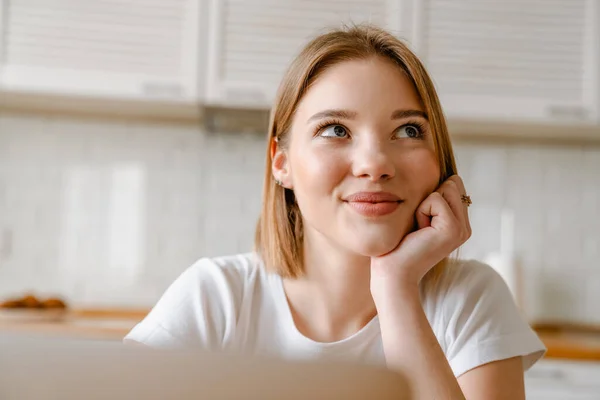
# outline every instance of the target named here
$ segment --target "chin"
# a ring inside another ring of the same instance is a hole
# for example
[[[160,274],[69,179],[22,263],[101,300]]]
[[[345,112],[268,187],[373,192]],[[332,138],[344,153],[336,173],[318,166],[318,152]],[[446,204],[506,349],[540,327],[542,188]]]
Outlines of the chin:
[[[358,235],[353,240],[346,243],[346,245],[350,250],[363,256],[376,257],[384,255],[394,250],[398,245],[403,236],[391,235],[378,235],[374,236]]]
[[[407,221],[401,220],[395,220],[384,223],[376,224],[370,222],[362,224],[355,224],[351,227],[344,227],[344,231],[353,233],[347,237],[345,241],[341,244],[349,250],[363,256],[376,257],[387,254],[395,250],[404,236],[410,232],[410,225]]]

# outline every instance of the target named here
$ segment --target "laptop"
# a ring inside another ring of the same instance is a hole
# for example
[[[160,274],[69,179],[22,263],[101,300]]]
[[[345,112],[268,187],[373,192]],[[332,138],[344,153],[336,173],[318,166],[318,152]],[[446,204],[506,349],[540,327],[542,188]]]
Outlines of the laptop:
[[[232,399],[313,399],[317,400],[345,399],[411,399],[408,386],[401,375],[382,368],[349,364],[310,362],[295,362],[230,354],[193,351],[170,351],[127,345],[117,342],[103,342],[21,336],[2,334],[0,338],[0,400],[59,400],[141,399],[145,400],[172,399],[184,400],[195,399],[227,400]]]

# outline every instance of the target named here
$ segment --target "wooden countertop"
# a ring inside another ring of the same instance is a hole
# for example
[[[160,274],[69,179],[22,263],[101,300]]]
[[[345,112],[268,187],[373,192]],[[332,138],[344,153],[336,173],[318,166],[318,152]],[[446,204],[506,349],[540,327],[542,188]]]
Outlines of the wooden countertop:
[[[88,309],[84,310],[71,310],[61,320],[52,322],[36,321],[0,320],[0,331],[4,331],[55,336],[96,339],[101,340],[120,340],[140,321],[147,315],[148,310],[111,310],[101,309],[93,310]],[[534,328],[548,349],[546,358],[577,360],[589,360],[600,361],[600,327],[583,326],[560,323],[533,323]]]
[[[72,337],[82,339],[111,340],[119,341],[140,321],[145,317],[148,311],[136,310],[70,310],[61,317],[55,320],[44,320],[33,318],[29,319],[23,318],[0,318],[0,331],[58,337]]]
[[[600,327],[558,323],[538,323],[532,325],[548,349],[546,357],[551,358],[577,360],[600,361]]]

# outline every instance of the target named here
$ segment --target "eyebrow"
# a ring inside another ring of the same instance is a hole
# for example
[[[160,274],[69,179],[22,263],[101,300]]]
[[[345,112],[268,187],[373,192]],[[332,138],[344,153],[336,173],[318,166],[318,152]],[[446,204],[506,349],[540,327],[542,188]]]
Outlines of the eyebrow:
[[[409,118],[410,117],[419,117],[428,120],[428,116],[425,112],[418,110],[414,110],[410,109],[408,110],[397,110],[393,112],[391,118],[392,120]]]
[[[350,120],[355,119],[357,115],[357,112],[347,110],[339,109],[329,109],[317,113],[310,117],[307,122],[311,122],[322,119],[329,118],[336,118]],[[427,114],[423,111],[417,110],[407,109],[409,110],[396,110],[392,113],[391,118],[392,120],[403,119],[413,117],[419,117],[428,120]]]
[[[336,109],[329,109],[317,113],[310,117],[307,122],[310,122],[322,119],[329,118],[349,119],[350,120],[355,118],[357,114],[356,112],[346,110]]]

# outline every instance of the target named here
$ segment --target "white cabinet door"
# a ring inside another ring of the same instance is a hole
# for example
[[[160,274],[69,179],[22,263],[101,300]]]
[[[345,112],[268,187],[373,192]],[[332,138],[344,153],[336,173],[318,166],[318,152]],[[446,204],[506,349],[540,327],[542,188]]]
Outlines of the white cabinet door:
[[[495,119],[513,122],[582,123],[598,121],[600,85],[600,44],[600,1],[596,0],[416,0],[415,12],[418,35],[415,39],[415,47],[424,60],[439,90],[442,102],[449,117],[461,119]]]
[[[370,23],[385,27],[402,37],[407,37],[411,30],[410,1],[402,0],[211,0],[209,30],[209,57],[206,86],[208,103],[214,105],[263,108],[270,106],[284,72],[293,57],[309,39],[328,28],[339,27],[343,23]]]
[[[7,0],[0,0],[0,75],[2,72],[4,56],[5,28],[5,18],[7,6]]]
[[[0,86],[4,91],[25,92],[107,98],[197,102],[199,94],[199,62],[203,8],[203,0],[4,0],[3,46]]]

